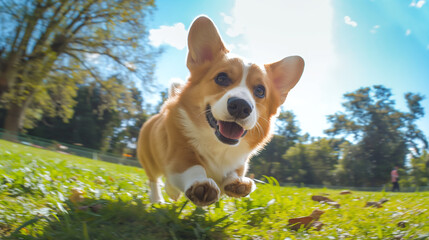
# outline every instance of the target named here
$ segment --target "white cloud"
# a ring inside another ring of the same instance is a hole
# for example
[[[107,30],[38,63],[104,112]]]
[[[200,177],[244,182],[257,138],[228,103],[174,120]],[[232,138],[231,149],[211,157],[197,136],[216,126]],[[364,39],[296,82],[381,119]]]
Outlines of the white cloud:
[[[219,14],[222,16],[225,23],[230,25],[233,24],[234,20],[233,17],[229,16],[222,12]]]
[[[406,36],[409,36],[411,34],[411,30],[409,29],[407,29],[405,33]]]
[[[327,129],[325,114],[337,111],[335,104],[324,104],[319,100],[333,97],[324,94],[331,85],[332,75],[336,62],[336,55],[333,42],[333,18],[334,12],[330,0],[287,1],[281,0],[266,0],[263,4],[263,11],[261,11],[261,0],[236,0],[231,15],[234,20],[227,32],[231,33],[233,29],[242,35],[239,42],[234,42],[237,46],[234,52],[243,56],[251,61],[263,64],[274,62],[291,55],[299,55],[303,57],[306,65],[302,79],[288,97],[286,101],[286,109],[292,109],[297,115],[302,127],[314,135],[322,135],[321,129]],[[318,106],[314,105],[316,98]],[[305,109],[312,109],[311,112]]]
[[[374,25],[370,31],[372,34],[378,33],[377,32],[377,30],[381,27],[379,25],[375,25],[375,27]]]
[[[224,22],[229,25],[229,26],[226,31],[226,34],[231,37],[236,37],[242,34],[243,34],[243,27],[238,23],[234,20],[234,17],[226,15],[225,13],[221,12],[220,14],[223,18]]]
[[[357,27],[357,25],[358,25],[356,21],[352,21],[350,16],[345,16],[344,18],[345,24],[349,25],[353,27]]]
[[[410,4],[409,6],[412,7],[420,8],[424,5],[426,1],[424,0],[420,0],[416,2],[417,1],[413,0]]]
[[[426,48],[428,51],[429,49],[429,43]]]
[[[180,50],[184,49],[186,47],[187,41],[187,32],[185,28],[184,24],[179,22],[180,23],[177,23],[172,26],[167,26],[163,25],[159,27],[161,28],[155,29],[151,29],[149,32],[149,43],[153,46],[158,47],[164,44],[169,45]]]

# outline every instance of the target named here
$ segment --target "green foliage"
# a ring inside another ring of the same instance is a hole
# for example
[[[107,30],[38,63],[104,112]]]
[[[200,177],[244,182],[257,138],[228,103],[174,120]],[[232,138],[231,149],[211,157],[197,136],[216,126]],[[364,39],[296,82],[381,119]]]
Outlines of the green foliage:
[[[300,133],[300,129],[297,124],[294,114],[290,111],[282,111],[278,118],[276,129],[276,134],[273,138],[261,152],[252,159],[251,171],[258,177],[262,177],[264,175],[273,176],[282,182],[287,181],[288,173],[291,165],[282,158],[283,153],[299,142],[304,140]]]
[[[411,165],[409,170],[408,177],[401,178],[400,181],[401,185],[406,186],[429,186],[429,156],[428,151],[424,150],[421,156],[411,158],[410,162],[410,166]],[[406,173],[402,175],[406,176]]]
[[[78,94],[76,98],[77,103],[72,111],[75,113],[72,118],[66,123],[59,117],[53,118],[46,117],[41,121],[39,122],[38,127],[29,131],[29,134],[40,137],[67,143],[71,144],[76,143],[82,144],[83,146],[99,150],[104,146],[108,146],[108,138],[106,137],[113,135],[114,128],[120,126],[121,122],[120,114],[118,112],[111,109],[105,109],[103,101],[106,101],[104,96],[109,94],[102,89],[92,86],[81,86],[78,90]],[[127,101],[127,99],[123,99],[122,101]]]
[[[28,134],[70,144],[79,143],[85,147],[104,151],[121,155],[125,153],[136,156],[136,151],[133,147],[137,141],[140,128],[150,115],[144,111],[142,94],[137,88],[133,87],[120,91],[124,93],[117,96],[112,96],[110,92],[94,84],[88,85],[81,85],[78,90],[78,93],[74,101],[78,102],[72,110],[74,114],[72,118],[65,123],[60,117],[53,117],[45,116],[38,123],[37,127],[28,131]],[[125,88],[122,84],[120,87]],[[106,105],[110,105],[107,109]]]
[[[289,181],[293,182],[309,184],[317,184],[332,185],[334,181],[333,171],[338,160],[338,152],[334,148],[338,140],[322,138],[307,144],[300,143],[288,149],[283,156],[288,166],[287,173],[289,177]]]
[[[274,178],[266,177],[269,184],[261,185],[250,197],[238,199],[224,197],[217,204],[202,208],[196,207],[182,197],[178,202],[163,204],[149,204],[147,180],[142,169],[112,164],[33,148],[0,140],[0,238],[5,239],[171,239],[349,239],[391,239],[396,238],[413,239],[426,238],[429,231],[428,217],[429,193],[418,193],[354,192],[349,195],[340,195],[338,190],[280,187]],[[325,224],[320,232],[312,229],[295,231],[288,228],[288,219],[309,215],[316,207],[326,212],[319,219]],[[338,209],[327,204],[311,201],[311,194],[327,194],[342,205]],[[381,208],[364,208],[365,201],[377,201],[384,197],[390,200]],[[69,198],[72,194],[72,188],[83,190],[83,202],[76,202]],[[406,220],[405,228],[401,228],[396,225]]]

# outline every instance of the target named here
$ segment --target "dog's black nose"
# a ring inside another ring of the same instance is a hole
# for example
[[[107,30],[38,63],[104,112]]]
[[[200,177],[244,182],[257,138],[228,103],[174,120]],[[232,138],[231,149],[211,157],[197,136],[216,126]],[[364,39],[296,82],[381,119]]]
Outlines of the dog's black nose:
[[[237,119],[241,119],[245,118],[249,116],[253,109],[253,107],[245,100],[240,98],[234,97],[232,97],[228,99],[227,103],[227,107],[229,114]]]

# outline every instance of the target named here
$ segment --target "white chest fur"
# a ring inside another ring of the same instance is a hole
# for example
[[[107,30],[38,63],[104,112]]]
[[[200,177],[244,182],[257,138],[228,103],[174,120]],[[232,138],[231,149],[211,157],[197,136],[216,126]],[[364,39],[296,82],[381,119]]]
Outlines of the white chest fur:
[[[185,110],[179,109],[182,124],[185,135],[190,138],[190,142],[204,160],[205,168],[208,177],[213,178],[217,183],[221,183],[227,174],[237,169],[245,163],[250,154],[251,150],[246,142],[242,141],[237,145],[233,146],[222,143],[217,139],[212,128],[211,129],[207,123],[207,127],[199,127],[195,126]]]

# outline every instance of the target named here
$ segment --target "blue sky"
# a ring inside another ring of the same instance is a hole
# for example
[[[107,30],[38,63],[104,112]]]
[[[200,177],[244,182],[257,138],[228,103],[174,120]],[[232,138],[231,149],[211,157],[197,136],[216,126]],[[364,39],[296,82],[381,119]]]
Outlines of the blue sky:
[[[424,0],[354,0],[348,1],[332,0],[309,0],[303,1],[281,0],[224,0],[212,1],[204,0],[176,1],[158,0],[156,10],[148,23],[150,30],[150,42],[154,47],[163,47],[164,53],[158,60],[155,75],[159,89],[167,88],[171,80],[178,79],[186,80],[189,73],[185,64],[187,49],[186,42],[188,26],[197,15],[204,14],[210,17],[216,24],[228,48],[235,53],[257,63],[271,63],[291,55],[300,55],[306,60],[306,66],[301,80],[288,96],[283,108],[294,112],[302,130],[313,136],[324,136],[323,131],[330,126],[326,120],[326,116],[342,110],[343,94],[357,89],[361,87],[381,84],[391,89],[398,108],[405,111],[404,93],[410,92],[423,94],[427,97],[422,103],[427,115],[417,123],[429,138],[429,3]],[[159,99],[155,93],[152,101]]]

